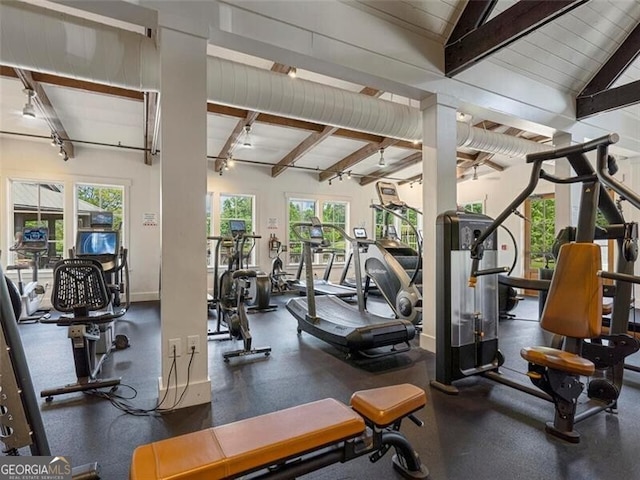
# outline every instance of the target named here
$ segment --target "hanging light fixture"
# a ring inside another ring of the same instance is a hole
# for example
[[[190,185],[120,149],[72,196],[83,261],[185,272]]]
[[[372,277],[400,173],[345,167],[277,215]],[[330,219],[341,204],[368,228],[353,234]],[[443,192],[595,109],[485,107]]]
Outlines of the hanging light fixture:
[[[350,169],[347,173],[347,179],[349,179],[349,181],[352,177],[351,171]]]
[[[291,78],[296,78],[297,76],[297,71],[296,67],[290,67],[287,73],[287,75]]]
[[[472,167],[474,168],[474,174],[473,172],[472,180],[478,180],[477,170],[477,166]]]
[[[380,148],[379,150],[380,156],[378,163],[379,168],[380,167],[384,167],[386,166],[386,162],[384,158],[384,148]]]
[[[243,140],[242,145],[245,148],[251,148],[253,147],[251,138],[250,134],[251,130],[251,126],[247,124],[244,128],[244,136]]]
[[[27,88],[22,91],[27,95],[27,103],[24,105],[22,113],[23,117],[30,118],[36,118],[35,109],[34,104],[33,106],[32,100],[36,95],[35,91]]]
[[[231,154],[230,154],[226,160],[225,164],[229,167],[233,167],[235,165],[235,161]]]

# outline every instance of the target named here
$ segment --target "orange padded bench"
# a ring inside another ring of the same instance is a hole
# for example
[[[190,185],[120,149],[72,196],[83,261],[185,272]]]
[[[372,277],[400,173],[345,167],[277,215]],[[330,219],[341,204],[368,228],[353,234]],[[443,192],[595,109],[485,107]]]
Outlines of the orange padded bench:
[[[204,480],[233,478],[270,467],[279,466],[279,474],[283,468],[292,468],[298,475],[338,461],[342,462],[364,454],[379,452],[387,445],[395,446],[404,461],[394,460],[394,467],[411,469],[408,478],[426,478],[428,472],[402,434],[394,430],[387,432],[387,442],[383,428],[392,425],[399,427],[400,421],[425,405],[426,397],[423,390],[410,384],[405,384],[355,392],[351,399],[352,409],[336,399],[325,399],[224,425],[159,441],[138,447],[134,452],[130,472],[130,480]],[[380,437],[380,442],[361,442],[365,435]],[[325,449],[306,462],[297,458]],[[366,430],[365,424],[378,426],[377,431]],[[284,463],[291,458],[298,459],[288,467]]]

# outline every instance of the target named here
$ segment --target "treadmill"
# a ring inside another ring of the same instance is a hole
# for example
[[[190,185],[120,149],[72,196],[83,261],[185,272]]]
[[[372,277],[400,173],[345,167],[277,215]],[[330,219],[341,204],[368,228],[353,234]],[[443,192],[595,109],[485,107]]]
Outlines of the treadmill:
[[[313,246],[314,253],[330,253],[330,258],[324,272],[322,279],[313,279],[313,287],[315,295],[333,295],[342,298],[350,298],[356,296],[357,292],[355,286],[349,286],[332,283],[329,279],[336,251],[335,249],[326,248],[327,242],[322,242]],[[308,282],[306,279],[302,279],[302,270],[307,260],[303,254],[297,270],[296,277],[291,285],[298,290],[301,295],[306,295]]]
[[[313,245],[322,245],[324,235],[323,228],[333,228],[353,245],[356,276],[356,292],[358,299],[358,306],[348,304],[333,295],[316,296],[314,289],[309,289],[306,297],[291,298],[285,306],[298,321],[298,334],[304,331],[346,352],[348,357],[357,352],[368,357],[376,357],[403,352],[410,349],[409,340],[413,339],[416,331],[413,324],[409,321],[379,316],[366,311],[365,307],[358,243],[364,241],[351,238],[339,226],[324,224],[315,217],[311,223],[297,223],[293,225],[293,233],[304,243],[303,254],[305,258],[307,283],[311,284],[313,277],[311,258]],[[392,347],[384,351],[374,350],[381,347]],[[308,230],[307,236],[302,234],[303,228]]]

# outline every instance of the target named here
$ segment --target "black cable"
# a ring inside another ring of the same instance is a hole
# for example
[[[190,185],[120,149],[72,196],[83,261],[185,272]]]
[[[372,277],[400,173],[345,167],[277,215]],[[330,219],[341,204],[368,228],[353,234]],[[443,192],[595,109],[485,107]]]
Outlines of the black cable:
[[[85,392],[86,394],[107,400],[116,408],[129,415],[136,416],[152,416],[174,412],[176,407],[183,399],[190,385],[190,373],[193,360],[195,356],[195,348],[192,347],[189,361],[187,369],[187,381],[185,386],[179,397],[177,394],[177,359],[175,349],[172,361],[168,375],[169,380],[174,373],[176,385],[176,397],[172,406],[167,408],[160,408],[167,398],[170,388],[170,381],[162,399],[158,401],[154,407],[147,409],[136,407],[128,403],[137,397],[137,390],[132,386],[125,384],[120,384],[119,387],[123,387],[132,390],[133,395],[126,397],[111,390],[107,392],[98,390],[90,390]]]

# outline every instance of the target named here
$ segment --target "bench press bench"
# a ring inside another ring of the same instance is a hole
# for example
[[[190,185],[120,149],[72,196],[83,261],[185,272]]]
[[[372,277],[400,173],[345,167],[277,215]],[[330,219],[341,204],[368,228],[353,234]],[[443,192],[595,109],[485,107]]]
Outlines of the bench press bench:
[[[134,450],[129,480],[198,480],[229,479],[256,473],[251,478],[293,478],[338,462],[342,463],[368,453],[372,462],[379,460],[392,446],[397,450],[392,463],[404,478],[428,478],[429,473],[408,441],[399,430],[402,419],[407,417],[421,427],[423,423],[412,415],[426,404],[425,391],[413,385],[403,384],[355,392],[351,398],[350,407],[337,400],[329,398],[140,446]]]

